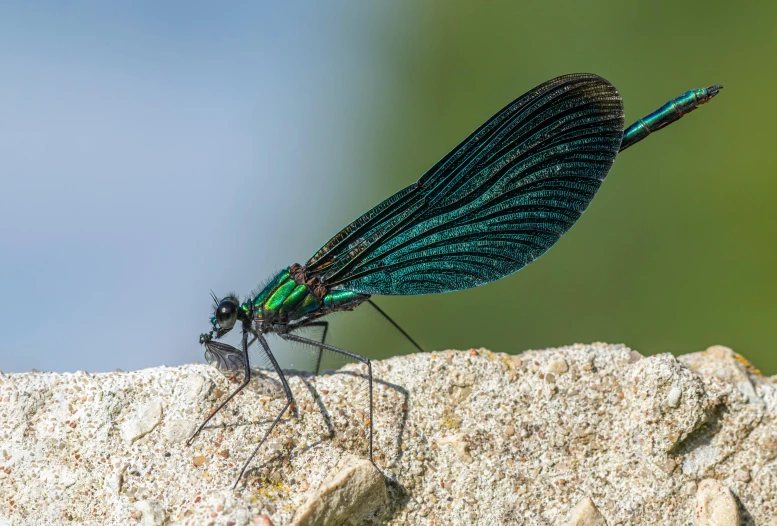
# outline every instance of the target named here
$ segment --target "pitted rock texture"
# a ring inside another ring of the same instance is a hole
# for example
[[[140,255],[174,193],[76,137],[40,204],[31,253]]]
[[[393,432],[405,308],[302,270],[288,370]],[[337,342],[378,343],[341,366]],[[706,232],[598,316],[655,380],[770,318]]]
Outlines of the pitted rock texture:
[[[231,487],[243,464],[285,403],[277,388],[237,395],[189,447],[185,440],[205,416],[230,394],[236,384],[205,364],[127,372],[0,374],[0,525],[39,524],[180,524],[205,525],[360,524],[605,524],[610,525],[697,524],[777,524],[777,382],[760,375],[744,358],[721,346],[678,358],[663,354],[645,358],[624,346],[597,343],[507,355],[481,350],[430,352],[375,362],[375,460],[381,475],[366,460],[369,416],[364,366],[351,366],[324,376],[289,375],[298,411],[285,414],[234,491]]]

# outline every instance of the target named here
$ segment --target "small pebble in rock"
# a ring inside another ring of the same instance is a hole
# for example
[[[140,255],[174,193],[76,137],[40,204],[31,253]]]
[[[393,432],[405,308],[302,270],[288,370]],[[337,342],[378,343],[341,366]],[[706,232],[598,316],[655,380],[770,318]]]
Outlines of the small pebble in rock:
[[[269,517],[265,514],[261,514],[253,517],[252,520],[252,526],[274,526],[272,522]]]
[[[566,522],[566,526],[607,526],[606,522],[590,497],[584,497],[572,510],[570,516],[570,520]]]
[[[442,446],[445,445],[449,445],[453,448],[460,460],[466,463],[471,463],[473,459],[469,452],[469,445],[465,435],[460,433],[455,435],[444,437],[438,440],[438,444]]]
[[[680,404],[681,397],[682,393],[681,389],[675,385],[670,391],[667,396],[667,404],[673,408],[677,408]]]
[[[745,469],[739,469],[735,474],[736,479],[742,482],[748,482],[751,480],[751,476],[749,470]]]
[[[187,378],[185,384],[187,389],[187,393],[186,398],[193,401],[197,399],[201,396],[206,379],[201,375],[197,374],[193,374]]]
[[[225,459],[230,457],[230,455],[229,450],[225,449],[223,449],[218,452],[218,455],[224,458]]]
[[[162,416],[162,405],[159,400],[155,400],[141,407],[132,418],[121,425],[121,435],[125,442],[130,445],[150,432],[160,423]]]
[[[471,356],[478,356],[478,351],[474,349],[470,349],[469,354]]]
[[[694,526],[736,526],[740,524],[737,504],[730,490],[719,481],[714,479],[705,479],[699,484],[695,502],[694,521]]]
[[[558,375],[562,375],[568,371],[568,365],[565,359],[561,358],[551,361],[547,366],[546,371]]]
[[[345,524],[351,518],[360,517],[386,504],[387,500],[386,485],[382,475],[370,461],[353,459],[328,482],[321,487],[298,509],[292,524],[296,526],[303,526]]]
[[[515,433],[515,429],[513,425],[508,425],[505,429],[505,435],[509,436],[513,436]]]
[[[195,467],[198,467],[204,464],[206,460],[206,456],[198,455],[200,456],[195,456],[193,459],[193,463]]]
[[[643,357],[639,352],[632,350],[631,350],[629,354],[629,362],[631,363],[635,363],[643,359]]]

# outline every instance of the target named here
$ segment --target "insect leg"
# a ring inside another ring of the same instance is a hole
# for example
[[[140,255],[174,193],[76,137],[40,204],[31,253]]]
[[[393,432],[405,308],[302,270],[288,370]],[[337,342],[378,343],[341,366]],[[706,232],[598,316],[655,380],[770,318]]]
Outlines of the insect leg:
[[[326,336],[328,332],[329,321],[318,321],[316,322],[312,322],[306,325],[306,327],[318,326],[323,327],[323,333],[320,341],[321,343],[325,343]]]
[[[244,360],[245,367],[244,380],[240,386],[223,402],[220,405],[217,409],[213,411],[197,429],[191,437],[187,441],[187,446],[191,446],[192,442],[198,435],[204,427],[228,402],[248,385],[250,381],[250,369],[248,353],[248,331],[243,331],[243,349],[245,361]]]
[[[373,457],[373,379],[371,362],[369,358],[314,340],[287,333],[279,333],[279,336],[285,340],[298,342],[316,347],[320,349],[324,349],[344,355],[366,364],[368,369],[369,389],[369,402],[370,406],[369,413],[369,421],[370,425],[369,436],[369,451],[370,461],[375,465]]]
[[[368,303],[374,308],[386,319],[398,330],[421,352],[425,352],[420,346],[420,345],[413,340],[398,324],[381,309],[370,299],[367,299],[367,303]]]
[[[301,328],[314,327],[323,327],[323,333],[321,339],[321,343],[325,343],[325,339],[328,331],[329,321],[315,321],[291,330],[296,330]],[[317,349],[316,363],[314,371],[315,374],[318,375],[320,371],[323,350],[320,348]]]
[[[258,334],[256,336],[263,348],[272,364],[282,383],[287,400],[286,404],[276,417],[273,422],[265,433],[261,440],[243,466],[233,486],[234,490],[248,467],[251,462],[274,428],[287,410],[293,403],[293,398],[292,393],[286,378],[278,364],[265,339],[262,335]]]

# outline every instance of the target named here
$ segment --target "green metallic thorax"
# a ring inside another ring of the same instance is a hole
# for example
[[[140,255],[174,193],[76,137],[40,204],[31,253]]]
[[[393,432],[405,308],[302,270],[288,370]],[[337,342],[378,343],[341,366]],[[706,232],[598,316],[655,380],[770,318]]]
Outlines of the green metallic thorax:
[[[369,296],[346,291],[329,291],[320,299],[316,297],[311,286],[303,283],[298,283],[293,279],[289,268],[285,268],[274,277],[261,292],[254,297],[253,302],[254,309],[257,314],[257,322],[263,322],[269,324],[283,324],[297,322],[306,319],[314,319],[336,311],[350,310],[369,298]]]

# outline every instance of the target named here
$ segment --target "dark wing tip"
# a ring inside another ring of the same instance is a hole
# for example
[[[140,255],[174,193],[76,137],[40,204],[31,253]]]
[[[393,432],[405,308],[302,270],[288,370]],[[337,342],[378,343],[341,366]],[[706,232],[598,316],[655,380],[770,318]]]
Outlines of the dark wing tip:
[[[613,117],[623,119],[624,115],[622,98],[616,87],[606,79],[598,75],[590,73],[576,73],[559,76],[544,83],[540,87],[547,86],[568,85],[568,89],[574,89],[582,92],[587,99],[601,103],[602,110]]]

